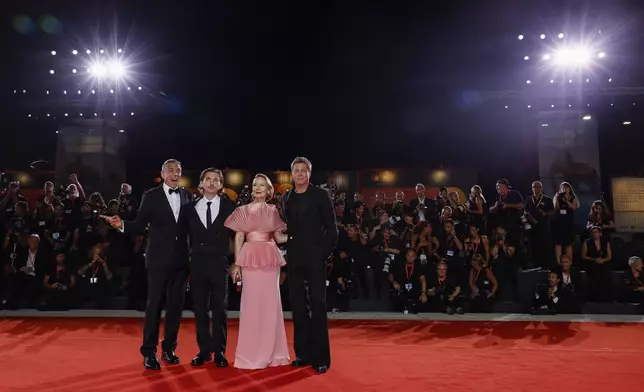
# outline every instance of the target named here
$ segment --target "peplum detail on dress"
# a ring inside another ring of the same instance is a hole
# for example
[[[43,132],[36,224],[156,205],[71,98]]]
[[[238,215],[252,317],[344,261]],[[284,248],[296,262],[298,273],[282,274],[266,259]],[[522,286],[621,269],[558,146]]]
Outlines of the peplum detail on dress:
[[[224,225],[231,230],[244,233],[246,237],[246,241],[237,256],[236,264],[242,267],[251,268],[279,267],[284,266],[286,262],[273,238],[274,233],[286,230],[286,225],[281,219],[275,206],[265,203],[253,203],[236,208],[233,212],[226,220]]]

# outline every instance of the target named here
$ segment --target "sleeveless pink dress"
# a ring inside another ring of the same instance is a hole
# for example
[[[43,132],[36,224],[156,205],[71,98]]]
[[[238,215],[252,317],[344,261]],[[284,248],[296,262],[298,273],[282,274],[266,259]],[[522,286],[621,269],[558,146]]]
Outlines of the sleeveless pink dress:
[[[242,286],[238,341],[235,354],[234,367],[242,369],[261,369],[271,366],[278,366],[290,364],[279,286],[280,268],[286,263],[279,249],[273,239],[274,232],[285,230],[287,226],[281,219],[275,206],[264,203],[252,203],[238,208],[225,220],[225,226],[236,232],[243,232],[246,236],[246,240],[237,257],[237,264],[242,267]]]

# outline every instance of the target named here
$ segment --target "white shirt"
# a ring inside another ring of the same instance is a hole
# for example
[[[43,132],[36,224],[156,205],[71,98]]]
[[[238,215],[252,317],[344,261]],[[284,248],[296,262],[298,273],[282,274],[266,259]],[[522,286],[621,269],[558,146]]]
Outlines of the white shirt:
[[[29,250],[28,258],[25,266],[29,268],[29,267],[33,269],[33,271],[34,272],[26,273],[28,275],[35,276],[35,260],[37,251],[31,252],[33,251]]]
[[[422,213],[422,208],[421,211],[418,212],[419,221],[425,221],[426,219],[423,212]],[[418,199],[419,205],[425,205],[425,197],[421,198],[423,199],[419,198]]]
[[[181,207],[181,198],[179,192],[174,192],[171,196],[169,191],[171,188],[165,183],[163,183],[163,190],[177,222],[179,219],[179,215]],[[176,188],[177,190],[180,188]]]
[[[218,215],[220,208],[220,197],[216,195],[213,199],[209,200],[205,197],[202,198],[196,203],[195,208],[202,223],[206,228],[208,227],[206,218],[207,214],[207,203],[212,202],[210,207],[211,211],[211,224],[214,222]]]

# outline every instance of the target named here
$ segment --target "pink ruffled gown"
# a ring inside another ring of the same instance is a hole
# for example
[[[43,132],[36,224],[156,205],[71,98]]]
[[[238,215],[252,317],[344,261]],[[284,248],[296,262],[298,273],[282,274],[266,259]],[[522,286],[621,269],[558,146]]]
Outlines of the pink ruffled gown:
[[[225,226],[236,232],[243,232],[246,236],[246,241],[238,254],[236,263],[242,267],[242,285],[238,341],[235,356],[234,367],[242,369],[261,369],[272,366],[290,365],[289,352],[286,337],[279,286],[280,268],[286,263],[279,249],[273,239],[274,232],[286,229],[286,225],[281,219],[275,206],[264,203],[252,203],[236,209],[225,221]]]

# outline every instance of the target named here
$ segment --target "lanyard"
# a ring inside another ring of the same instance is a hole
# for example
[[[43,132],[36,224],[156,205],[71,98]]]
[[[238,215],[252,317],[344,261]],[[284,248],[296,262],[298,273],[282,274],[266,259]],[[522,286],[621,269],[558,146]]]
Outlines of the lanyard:
[[[95,278],[97,274],[100,267],[100,263],[93,263],[97,266],[93,267],[95,266],[91,267],[93,268],[93,276],[91,277]]]
[[[444,287],[446,279],[439,279],[438,282],[440,289],[442,290]]]
[[[448,248],[450,249],[454,249],[455,239],[455,237],[450,237],[449,241],[448,242]]]
[[[362,229],[363,216],[356,216],[356,221],[359,231],[363,230]]]
[[[58,280],[60,277],[61,272],[64,272],[65,268],[64,266],[57,266],[56,269],[56,275]]]
[[[477,254],[478,249],[481,243],[481,241],[479,238],[479,242],[475,244],[473,241],[471,242],[473,250],[472,251],[472,255]]]
[[[543,198],[543,194],[541,194],[538,200],[539,201],[535,201],[535,198],[533,194],[532,199],[532,200],[535,207],[538,209],[539,205],[540,205]]]
[[[410,265],[405,265],[405,274],[408,282],[409,281],[411,280],[410,278],[412,277],[415,266],[416,265],[412,264]],[[409,268],[410,267],[412,268]]]
[[[383,248],[385,249],[389,248],[389,239],[390,239],[389,235],[383,235]]]

